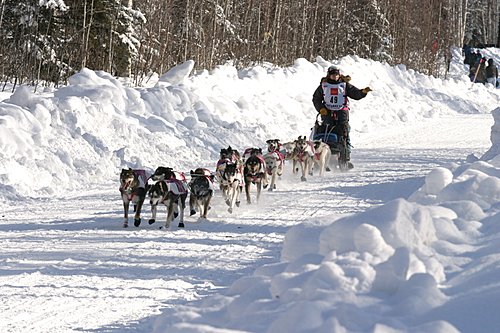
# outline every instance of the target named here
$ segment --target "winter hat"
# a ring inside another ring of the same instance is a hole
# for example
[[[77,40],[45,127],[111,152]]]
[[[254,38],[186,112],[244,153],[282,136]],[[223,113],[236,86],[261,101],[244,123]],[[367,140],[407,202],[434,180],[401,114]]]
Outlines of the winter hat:
[[[332,65],[332,66],[329,67],[327,72],[328,76],[333,74],[337,74],[340,75],[340,69],[337,67]]]

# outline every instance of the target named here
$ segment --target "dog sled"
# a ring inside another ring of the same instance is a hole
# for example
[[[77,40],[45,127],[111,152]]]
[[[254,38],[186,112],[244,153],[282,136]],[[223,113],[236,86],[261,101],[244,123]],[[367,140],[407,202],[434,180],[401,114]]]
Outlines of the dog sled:
[[[327,144],[330,148],[331,154],[338,157],[338,162],[337,166],[340,171],[346,171],[353,168],[353,164],[349,161],[350,154],[346,135],[338,135],[335,125],[321,124],[317,119],[314,126],[312,129],[311,138],[310,136],[311,141],[321,141]]]

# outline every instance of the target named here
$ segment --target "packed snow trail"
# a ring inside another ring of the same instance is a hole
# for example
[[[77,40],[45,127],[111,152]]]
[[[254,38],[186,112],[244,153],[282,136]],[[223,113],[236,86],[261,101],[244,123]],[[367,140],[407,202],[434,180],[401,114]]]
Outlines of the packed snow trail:
[[[27,200],[15,202],[13,206],[3,207],[0,228],[0,240],[2,244],[0,284],[0,310],[6,320],[0,321],[0,333],[35,332],[150,332],[154,317],[164,311],[175,311],[176,306],[217,293],[237,279],[251,274],[258,266],[278,261],[285,233],[291,226],[306,221],[311,217],[327,217],[325,223],[342,214],[352,214],[399,197],[407,197],[422,185],[424,175],[435,166],[462,162],[469,153],[482,153],[490,146],[489,133],[492,122],[491,115],[461,115],[445,120],[455,124],[456,132],[439,133],[437,129],[440,119],[432,119],[397,133],[391,132],[360,136],[354,140],[353,161],[356,168],[346,173],[330,172],[324,177],[309,177],[307,182],[299,182],[300,175],[291,175],[289,164],[275,192],[263,191],[260,204],[247,205],[242,192],[240,207],[231,215],[217,190],[207,221],[198,221],[196,217],[186,217],[186,229],[178,229],[174,220],[170,230],[159,230],[165,219],[165,209],[160,210],[156,224],[148,225],[150,203],[145,203],[140,227],[122,228],[122,206],[118,191],[118,178],[100,188],[56,199]],[[476,137],[464,136],[462,128],[476,128]]]

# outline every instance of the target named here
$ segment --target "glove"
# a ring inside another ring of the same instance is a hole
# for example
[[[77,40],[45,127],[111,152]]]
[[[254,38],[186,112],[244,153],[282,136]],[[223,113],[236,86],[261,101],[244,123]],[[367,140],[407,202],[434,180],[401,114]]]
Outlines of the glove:
[[[348,82],[352,79],[351,78],[349,75],[342,75],[340,76],[341,80],[341,81]]]
[[[325,108],[321,108],[319,111],[319,112],[322,116],[326,116],[328,112],[329,111]]]
[[[365,87],[367,88],[363,88],[361,91],[366,94],[371,91],[373,90],[369,87]]]

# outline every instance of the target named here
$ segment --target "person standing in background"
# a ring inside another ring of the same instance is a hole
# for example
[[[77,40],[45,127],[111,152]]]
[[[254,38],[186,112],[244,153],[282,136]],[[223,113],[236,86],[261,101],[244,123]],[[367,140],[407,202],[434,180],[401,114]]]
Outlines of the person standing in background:
[[[498,81],[497,83],[498,73],[498,69],[495,65],[493,59],[489,58],[491,59],[488,59],[488,65],[486,68],[486,81],[494,85],[494,87],[498,87]]]

